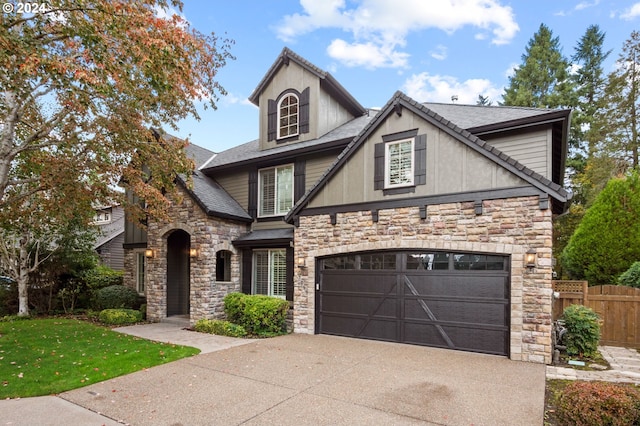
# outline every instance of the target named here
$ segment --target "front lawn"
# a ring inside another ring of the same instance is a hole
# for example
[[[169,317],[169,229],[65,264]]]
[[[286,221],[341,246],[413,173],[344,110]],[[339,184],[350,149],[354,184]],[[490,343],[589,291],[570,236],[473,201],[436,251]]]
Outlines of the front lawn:
[[[199,353],[199,349],[183,346],[154,342],[116,332],[104,327],[78,320],[53,318],[0,322],[0,398],[27,397],[54,394],[88,385],[147,368],[173,361]]]

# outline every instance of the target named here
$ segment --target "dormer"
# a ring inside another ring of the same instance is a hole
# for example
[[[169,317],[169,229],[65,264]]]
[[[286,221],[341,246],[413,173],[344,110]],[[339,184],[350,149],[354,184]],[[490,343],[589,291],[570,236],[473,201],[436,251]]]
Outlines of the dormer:
[[[251,95],[249,100],[260,108],[259,117],[259,150],[265,150],[284,145],[316,139],[348,121],[365,114],[366,110],[328,73],[310,63],[285,47]]]

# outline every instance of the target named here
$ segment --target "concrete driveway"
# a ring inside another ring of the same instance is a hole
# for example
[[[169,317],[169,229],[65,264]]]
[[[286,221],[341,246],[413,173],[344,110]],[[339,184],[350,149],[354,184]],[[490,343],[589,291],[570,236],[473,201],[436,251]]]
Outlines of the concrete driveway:
[[[543,425],[545,366],[511,361],[503,357],[322,335],[300,335],[294,334],[250,343],[185,359],[61,394],[60,398],[120,422],[135,425],[305,425],[392,425],[415,424],[459,425]]]

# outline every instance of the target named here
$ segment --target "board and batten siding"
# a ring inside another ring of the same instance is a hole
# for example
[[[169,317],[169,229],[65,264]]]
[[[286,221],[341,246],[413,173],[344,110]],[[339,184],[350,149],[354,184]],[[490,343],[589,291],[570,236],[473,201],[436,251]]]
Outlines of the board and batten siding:
[[[337,158],[337,154],[334,155],[318,157],[307,159],[306,163],[305,180],[305,190],[307,190],[313,186],[320,178],[326,171],[329,167]]]
[[[527,167],[547,178],[552,179],[551,173],[552,171],[552,133],[551,129],[546,129],[524,134],[507,137],[485,140],[491,145],[518,161]]]

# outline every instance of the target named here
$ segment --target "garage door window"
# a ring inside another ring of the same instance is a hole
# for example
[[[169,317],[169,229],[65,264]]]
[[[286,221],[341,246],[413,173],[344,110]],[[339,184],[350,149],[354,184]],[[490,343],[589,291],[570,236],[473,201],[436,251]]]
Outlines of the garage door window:
[[[448,270],[450,254],[449,253],[435,252],[421,252],[419,253],[409,253],[407,257],[407,270]]]
[[[505,258],[498,256],[471,254],[454,254],[454,269],[459,270],[504,270],[505,266],[504,259]]]
[[[253,282],[254,284],[253,293],[286,298],[286,250],[282,249],[275,249],[273,250],[254,250],[254,278]]]

